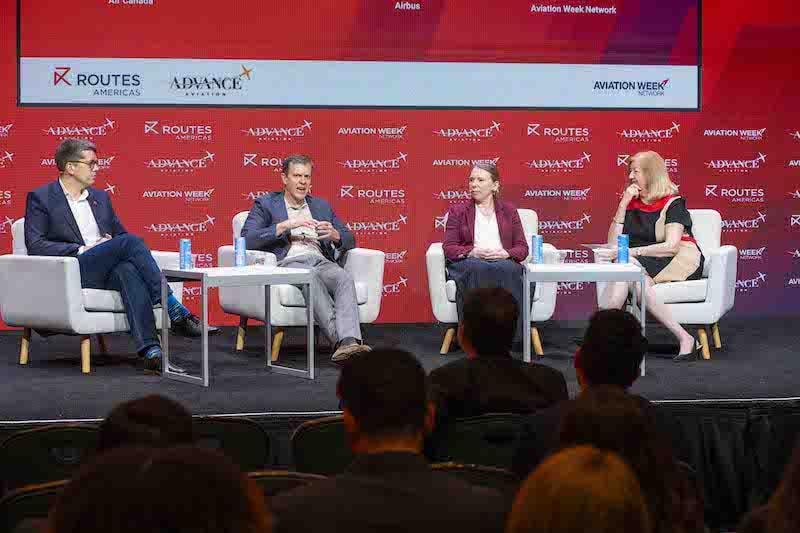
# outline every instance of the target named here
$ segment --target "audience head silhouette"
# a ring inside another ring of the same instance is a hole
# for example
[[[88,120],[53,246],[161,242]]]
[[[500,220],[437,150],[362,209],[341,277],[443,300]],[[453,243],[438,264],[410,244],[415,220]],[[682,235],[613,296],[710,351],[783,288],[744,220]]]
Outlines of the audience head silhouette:
[[[191,414],[179,403],[160,395],[150,395],[122,403],[115,407],[100,425],[97,449],[98,453],[126,445],[142,445],[160,447],[192,443],[194,438]]]
[[[596,533],[649,533],[651,529],[647,506],[634,472],[617,454],[588,446],[580,446],[564,450],[550,457],[531,474],[520,488],[512,508],[506,531],[510,533],[575,533],[589,531]]]
[[[60,495],[50,515],[48,532],[53,533],[158,533],[166,531],[173,533],[191,532],[196,533],[268,533],[271,529],[271,517],[260,489],[229,459],[218,451],[187,446],[168,448],[154,448],[131,446],[110,451],[82,468]]]
[[[580,349],[576,355],[575,362],[576,374],[582,387],[597,385],[614,385],[628,389],[638,376],[641,363],[647,348],[647,339],[642,335],[640,322],[629,312],[615,309],[597,311],[591,318]]]
[[[427,378],[424,369],[413,355],[406,351],[394,349],[376,349],[354,355],[343,364],[337,386],[337,393],[343,413],[345,426],[351,446],[356,453],[366,453],[389,450],[394,448],[420,452],[425,433],[432,429],[432,407],[428,400]]]
[[[468,357],[473,357],[511,351],[512,344],[519,313],[516,301],[509,291],[501,288],[481,288],[471,290],[466,294],[463,307],[463,316],[458,331],[458,340]]]

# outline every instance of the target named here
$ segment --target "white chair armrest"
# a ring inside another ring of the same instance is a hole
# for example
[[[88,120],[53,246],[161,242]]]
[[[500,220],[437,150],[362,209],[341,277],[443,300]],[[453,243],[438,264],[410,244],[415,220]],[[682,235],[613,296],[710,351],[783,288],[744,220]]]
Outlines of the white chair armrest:
[[[433,314],[438,321],[443,322],[447,321],[447,310],[449,302],[446,293],[446,282],[445,257],[442,243],[431,243],[426,253],[426,267],[428,280],[428,284]]]
[[[277,260],[274,253],[258,250],[246,250],[246,263],[250,265],[254,264],[277,265]],[[235,252],[233,245],[226,245],[218,247],[218,266],[223,267],[234,266]]]
[[[715,316],[717,321],[722,315],[733,307],[735,298],[736,288],[738,253],[737,248],[731,245],[723,245],[706,256],[706,260],[710,262],[708,278],[708,291],[706,300],[713,303]]]
[[[385,256],[384,251],[362,248],[355,248],[348,251],[345,260],[344,269],[351,274],[354,280],[367,284],[367,303],[359,307],[359,320],[363,323],[373,323],[379,315],[383,291]]]
[[[8,325],[60,330],[76,329],[78,322],[78,316],[84,311],[82,298],[80,270],[78,260],[74,257],[48,256],[4,255],[0,259],[0,312]]]

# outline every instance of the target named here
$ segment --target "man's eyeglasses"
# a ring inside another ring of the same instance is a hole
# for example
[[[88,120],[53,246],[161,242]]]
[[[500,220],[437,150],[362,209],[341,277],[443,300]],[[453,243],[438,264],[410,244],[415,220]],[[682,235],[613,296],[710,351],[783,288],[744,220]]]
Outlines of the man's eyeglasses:
[[[98,168],[99,166],[99,161],[97,160],[88,161],[76,160],[71,160],[70,163],[82,163],[86,165],[91,169],[93,170]]]

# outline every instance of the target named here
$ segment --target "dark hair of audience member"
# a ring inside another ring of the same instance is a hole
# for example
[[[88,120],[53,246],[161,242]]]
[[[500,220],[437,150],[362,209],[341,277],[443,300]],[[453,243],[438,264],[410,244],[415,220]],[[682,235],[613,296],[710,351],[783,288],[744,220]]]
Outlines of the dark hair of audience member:
[[[231,460],[218,451],[188,446],[161,448],[131,446],[109,451],[81,468],[59,496],[50,514],[47,531],[51,533],[183,533],[268,533],[271,529],[271,517],[262,492]]]
[[[588,446],[579,446],[563,450],[549,457],[524,481],[515,499],[507,524],[507,533],[649,533],[652,529],[647,505],[635,473],[617,454]]]
[[[575,366],[583,375],[589,385],[616,385],[628,389],[637,378],[642,360],[647,348],[647,341],[641,332],[641,324],[630,312],[617,309],[609,309],[596,312],[591,318],[578,354],[576,355]]]
[[[114,408],[100,425],[98,439],[97,452],[101,453],[125,445],[144,445],[160,447],[192,443],[194,439],[191,414],[179,403],[160,395],[150,395],[122,403]]]
[[[571,403],[562,420],[559,438],[559,448],[565,448],[580,445],[589,445],[619,454],[632,468],[636,474],[649,508],[654,530],[673,533],[683,531],[681,503],[677,494],[676,468],[670,447],[658,433],[651,418],[643,411],[641,401],[617,386],[603,385],[587,388]]]
[[[511,351],[519,313],[516,301],[509,291],[501,288],[480,288],[470,290],[465,296],[462,313],[463,334],[479,355],[488,355]]]
[[[354,417],[363,433],[372,436],[389,436],[408,433],[415,433],[424,429],[428,397],[427,377],[423,368],[414,356],[406,351],[397,349],[377,348],[369,352],[358,353],[348,359],[342,366],[337,385],[337,393],[342,409],[347,409]]]

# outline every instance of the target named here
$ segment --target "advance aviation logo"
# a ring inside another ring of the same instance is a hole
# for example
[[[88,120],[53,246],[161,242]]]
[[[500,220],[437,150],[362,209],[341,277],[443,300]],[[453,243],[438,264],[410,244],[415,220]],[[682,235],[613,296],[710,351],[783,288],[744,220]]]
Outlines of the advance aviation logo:
[[[626,129],[616,132],[619,136],[633,143],[659,143],[665,141],[674,139],[680,130],[680,125],[672,121],[672,126],[665,129]]]
[[[102,124],[92,125],[62,125],[50,126],[42,130],[45,135],[55,137],[62,139],[69,137],[76,137],[88,139],[110,135],[117,130],[116,122],[107,117]]]
[[[215,223],[216,218],[206,214],[205,220],[194,222],[165,222],[149,224],[144,227],[146,231],[158,234],[165,237],[185,237],[207,232]]]
[[[555,234],[571,234],[585,229],[591,221],[591,215],[583,213],[583,216],[577,219],[569,220],[554,219],[552,220],[540,220],[538,229],[540,233]]]
[[[10,123],[5,125],[0,125],[0,138],[8,138],[11,134],[11,130],[15,124],[11,123]]]
[[[0,234],[6,234],[10,232],[13,224],[14,223],[14,219],[7,216],[4,216],[2,221],[0,221]]]
[[[407,225],[407,216],[400,214],[398,220],[380,221],[362,221],[348,222],[346,225],[350,231],[362,234],[378,234],[383,235],[400,231],[401,227]]]
[[[156,120],[144,121],[144,135],[166,135],[180,141],[198,141],[209,142],[213,140],[213,127],[209,124],[178,124],[162,122]]]
[[[432,132],[438,136],[444,138],[451,142],[471,142],[473,143],[497,137],[500,133],[501,123],[493,120],[490,126],[482,128],[441,128]]]
[[[400,294],[407,286],[408,278],[400,276],[398,281],[394,283],[384,284],[383,289],[383,294],[384,296]]]
[[[526,133],[528,137],[544,137],[550,139],[554,144],[575,143],[585,143],[590,141],[591,131],[590,127],[558,126],[554,127],[550,126],[544,126],[540,123],[528,123]]]
[[[591,153],[583,152],[581,157],[574,159],[537,159],[526,162],[526,166],[531,169],[539,172],[556,173],[569,173],[578,170],[582,170],[587,168],[591,159]]]
[[[246,129],[242,129],[241,133],[247,137],[254,138],[259,142],[287,142],[294,141],[305,138],[311,132],[312,126],[312,122],[304,119],[302,124],[288,127],[272,127],[268,126],[256,127],[251,127]]]
[[[790,131],[788,132],[789,136],[796,140],[796,141],[800,141],[800,130],[793,130],[795,131]]]
[[[441,190],[437,193],[433,193],[433,199],[438,200],[445,201],[449,203],[460,203],[467,200],[471,200],[472,196],[468,190],[460,189],[451,189],[449,190]]]
[[[766,154],[758,152],[757,156],[752,159],[717,159],[704,162],[706,167],[717,171],[721,173],[748,173],[754,170],[760,169],[766,160]]]
[[[0,169],[11,167],[13,162],[15,154],[7,151],[3,149],[0,153]]]
[[[559,296],[564,295],[573,295],[581,293],[588,288],[592,284],[585,282],[558,282],[557,289]]]
[[[145,161],[146,168],[157,170],[163,173],[170,174],[189,174],[209,168],[213,163],[215,158],[215,154],[206,150],[204,155],[198,157],[170,158],[155,158]]]
[[[761,228],[761,224],[766,222],[766,215],[759,210],[756,217],[748,219],[722,219],[722,229],[723,231],[744,233],[759,229]]]
[[[766,273],[758,272],[756,276],[752,278],[748,279],[737,279],[736,284],[736,293],[748,293],[754,290],[761,289],[763,284],[765,284],[766,280]]]
[[[404,163],[406,163],[408,154],[399,151],[398,157],[391,159],[350,159],[338,162],[342,167],[357,173],[366,174],[380,174],[401,169]]]
[[[215,75],[197,74],[175,76],[171,79],[169,87],[174,91],[182,93],[182,96],[191,97],[222,97],[230,95],[241,94],[246,88],[247,84],[252,78],[254,69],[241,64],[241,70],[236,74],[219,74]]]

